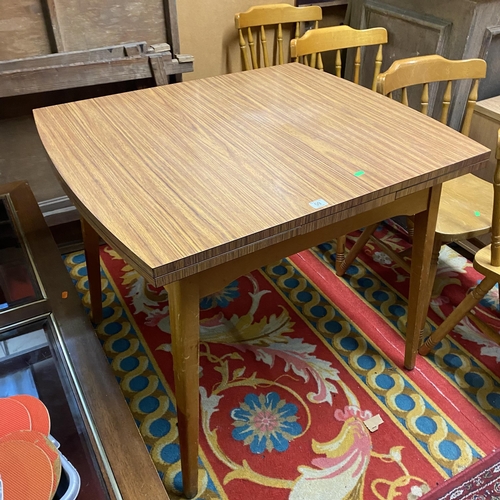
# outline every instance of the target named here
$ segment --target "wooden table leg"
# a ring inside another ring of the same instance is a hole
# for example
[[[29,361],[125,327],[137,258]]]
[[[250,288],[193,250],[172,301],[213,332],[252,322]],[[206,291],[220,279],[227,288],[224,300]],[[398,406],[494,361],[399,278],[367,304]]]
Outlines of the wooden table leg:
[[[198,486],[199,394],[199,286],[195,279],[187,278],[186,279],[170,284],[165,287],[168,292],[175,385],[175,393],[176,399],[183,485],[184,495],[188,498],[196,497]]]
[[[102,302],[101,279],[99,248],[100,239],[98,234],[90,224],[82,217],[81,221],[88,280],[91,308],[91,314],[92,320],[95,324],[99,324],[102,320]]]
[[[430,189],[428,206],[427,210],[416,215],[414,219],[414,232],[408,310],[408,315],[406,333],[406,344],[404,365],[408,370],[414,369],[417,351],[421,342],[421,337],[428,311],[430,294],[429,287],[433,285],[429,281],[429,276],[439,204],[441,189],[441,185]]]

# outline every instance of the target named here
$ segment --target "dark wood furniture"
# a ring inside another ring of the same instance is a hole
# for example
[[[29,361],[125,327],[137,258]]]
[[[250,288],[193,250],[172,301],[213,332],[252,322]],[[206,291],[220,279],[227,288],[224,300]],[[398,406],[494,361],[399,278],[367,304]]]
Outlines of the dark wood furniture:
[[[416,214],[407,329],[405,367],[414,368],[421,329],[427,313],[426,286],[442,182],[483,167],[489,159],[489,150],[442,124],[363,87],[301,64],[293,63],[75,103],[35,110],[35,120],[43,143],[66,190],[86,221],[87,239],[95,230],[150,282],[168,288],[176,397],[184,493],[189,497],[196,496],[198,468],[199,372],[199,299],[221,289],[235,279],[259,267],[371,223],[400,214]],[[86,247],[90,282],[97,284],[97,293],[91,296],[93,315],[101,308],[99,257],[95,243]],[[141,141],[135,141],[137,128],[143,131]],[[175,123],[167,118],[171,113],[179,117]]]
[[[348,23],[355,28],[385,27],[390,35],[382,71],[386,71],[395,60],[422,55],[438,54],[450,59],[484,58],[488,64],[488,72],[486,78],[480,83],[478,96],[480,100],[500,94],[500,81],[497,76],[500,68],[500,0],[454,0],[446,1],[424,0],[349,0]],[[464,80],[458,87],[450,107],[450,126],[458,130],[461,124],[471,83]],[[429,105],[432,113],[438,92],[444,94],[444,85],[431,87]],[[366,86],[371,83],[366,75]],[[437,117],[439,110],[437,105],[435,112]]]
[[[33,379],[39,396],[51,413],[52,426],[51,433],[61,444],[61,451],[75,467],[81,476],[81,492],[79,498],[106,499],[168,499],[167,495],[94,331],[84,312],[79,298],[30,188],[24,181],[0,186],[0,374],[4,389],[12,373],[21,369],[28,370],[29,379]],[[13,343],[22,348],[9,353],[9,348]]]
[[[21,0],[14,2],[1,2],[0,10],[0,184],[24,178],[28,180],[49,225],[75,220],[78,215],[60,187],[48,164],[33,123],[32,108],[179,81],[182,73],[193,70],[193,57],[180,54],[175,0],[144,0],[140,2],[120,2],[116,0]]]

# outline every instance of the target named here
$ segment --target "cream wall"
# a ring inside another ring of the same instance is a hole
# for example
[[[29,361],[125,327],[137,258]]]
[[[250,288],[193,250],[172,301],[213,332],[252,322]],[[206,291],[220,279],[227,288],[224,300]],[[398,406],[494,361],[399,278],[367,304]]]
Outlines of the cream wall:
[[[194,72],[182,75],[184,81],[238,71],[242,70],[237,33],[234,23],[234,15],[239,12],[244,12],[252,6],[278,3],[276,0],[177,0],[177,7],[181,52],[194,56]],[[287,3],[293,5],[293,1],[279,0],[279,3]]]
[[[238,38],[234,23],[234,15],[239,12],[244,12],[252,6],[276,3],[287,3],[293,6],[294,0],[177,0],[177,8],[181,53],[194,55],[194,72],[182,75],[185,81],[238,71],[242,69]],[[331,26],[340,24],[344,20],[345,6],[323,8],[323,20],[320,26]],[[268,36],[268,46],[273,47],[272,38]],[[286,33],[284,33],[284,42],[287,46]]]

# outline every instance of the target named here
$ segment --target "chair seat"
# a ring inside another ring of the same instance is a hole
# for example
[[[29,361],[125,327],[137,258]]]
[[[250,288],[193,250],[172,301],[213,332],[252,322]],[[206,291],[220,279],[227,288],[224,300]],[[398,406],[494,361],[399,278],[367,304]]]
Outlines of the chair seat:
[[[441,237],[443,243],[473,238],[490,232],[493,202],[493,185],[486,181],[472,174],[468,174],[443,183],[442,191],[438,217],[436,231]]]
[[[488,245],[476,253],[473,264],[473,267],[484,276],[489,277],[497,281],[500,281],[500,267],[495,266],[491,264],[491,245]]]

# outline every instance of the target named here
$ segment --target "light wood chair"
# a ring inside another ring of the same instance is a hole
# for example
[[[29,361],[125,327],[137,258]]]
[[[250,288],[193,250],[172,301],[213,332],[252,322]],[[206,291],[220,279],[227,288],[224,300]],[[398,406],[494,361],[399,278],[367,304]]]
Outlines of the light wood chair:
[[[377,91],[392,98],[393,92],[401,90],[401,103],[408,105],[408,87],[415,85],[422,85],[421,104],[421,111],[427,115],[429,106],[429,83],[447,81],[442,102],[440,120],[446,124],[452,96],[452,81],[463,80],[472,80],[461,132],[468,135],[473,112],[477,98],[478,80],[486,76],[486,62],[481,59],[451,61],[437,55],[430,55],[395,61],[386,72],[378,76]],[[445,243],[476,238],[491,231],[491,209],[493,201],[493,187],[490,183],[472,174],[468,174],[444,183],[442,189],[429,280],[429,301],[436,273],[440,248]],[[340,276],[344,274],[369,239],[373,237],[378,224],[373,224],[364,230],[350,251],[345,256],[345,237],[337,239],[336,273]],[[409,271],[408,263],[380,241],[379,245],[397,262]]]
[[[378,45],[378,50],[375,58],[372,85],[372,90],[376,90],[376,84],[382,63],[382,47],[388,40],[386,28],[374,28],[362,30],[357,30],[347,26],[336,26],[307,31],[301,38],[292,39],[291,44],[291,54],[292,58],[304,57],[303,63],[323,71],[323,63],[321,53],[332,51],[336,51],[335,62],[335,73],[337,77],[342,77],[342,50],[346,49],[355,48],[353,82],[359,84],[361,61],[361,47]]]
[[[419,353],[426,356],[432,348],[439,342],[476,306],[496,283],[500,283],[500,130],[498,133],[498,143],[496,152],[497,164],[494,176],[494,189],[492,223],[492,244],[480,250],[475,256],[473,265],[476,270],[485,276],[479,285],[467,295],[459,305],[445,320],[428,338],[420,348]],[[496,342],[500,344],[500,334],[497,332],[480,323],[481,330]]]
[[[379,45],[375,58],[371,89],[375,91],[383,60],[383,45],[388,42],[387,30],[381,27],[362,30],[357,30],[347,26],[335,26],[306,32],[301,38],[291,40],[291,58],[301,58],[304,64],[323,70],[322,53],[326,52],[335,51],[335,73],[337,77],[342,77],[342,50],[356,48],[354,59],[354,68],[352,79],[354,83],[360,84],[361,56],[361,47]],[[341,248],[341,259],[345,259],[345,252],[346,236],[341,236],[337,241],[337,259]]]
[[[274,29],[277,48],[277,64],[283,64],[285,58],[283,44],[283,25],[295,25],[293,34],[296,38],[300,36],[302,23],[309,22],[315,22],[314,28],[318,28],[318,21],[322,19],[322,11],[319,6],[295,7],[288,4],[274,4],[270,5],[255,6],[243,13],[235,14],[235,24],[239,34],[239,40],[244,70],[248,70],[273,65],[274,60],[270,56],[267,44],[267,36],[266,29]],[[260,54],[256,44],[255,39],[260,40]]]

